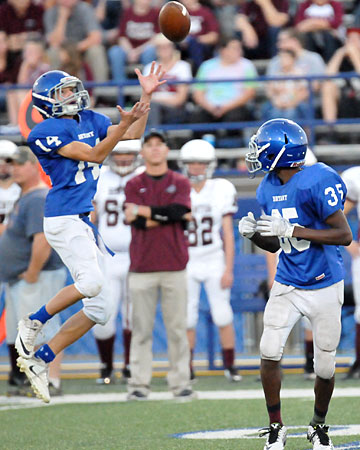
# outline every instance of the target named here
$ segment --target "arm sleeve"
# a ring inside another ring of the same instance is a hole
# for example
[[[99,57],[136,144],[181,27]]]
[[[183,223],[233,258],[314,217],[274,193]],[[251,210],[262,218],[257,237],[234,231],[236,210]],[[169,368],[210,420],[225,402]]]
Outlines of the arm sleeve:
[[[135,227],[137,229],[146,229],[146,218],[141,216],[138,216],[132,223],[131,225]]]
[[[43,232],[43,216],[45,197],[37,197],[32,199],[32,201],[27,203],[26,215],[25,220],[25,233],[28,238],[32,237],[34,234]]]
[[[180,204],[171,204],[166,206],[155,206],[151,207],[151,219],[159,222],[164,224],[178,222],[183,220],[183,216],[188,212],[190,212],[190,207]]]

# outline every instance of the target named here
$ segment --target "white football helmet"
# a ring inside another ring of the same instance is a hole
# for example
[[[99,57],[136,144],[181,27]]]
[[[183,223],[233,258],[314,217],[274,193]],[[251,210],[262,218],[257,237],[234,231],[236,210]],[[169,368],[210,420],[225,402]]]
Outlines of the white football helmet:
[[[11,169],[7,164],[8,160],[12,158],[17,150],[17,145],[11,141],[7,140],[0,140],[0,180],[4,180],[8,179],[11,175]]]
[[[112,151],[109,156],[109,165],[111,170],[120,175],[124,176],[132,172],[139,166],[140,162],[139,153],[141,149],[141,140],[138,139],[119,141]],[[130,155],[129,159],[123,159],[120,161],[116,160],[116,155],[120,155]]]
[[[216,167],[216,160],[215,149],[212,144],[202,139],[195,139],[189,141],[181,147],[180,151],[180,155],[179,164],[181,168],[183,173],[189,178],[192,183],[198,183],[206,179],[211,177]],[[195,162],[207,164],[207,166],[205,174],[199,175],[192,175],[189,171],[188,163],[195,163]]]

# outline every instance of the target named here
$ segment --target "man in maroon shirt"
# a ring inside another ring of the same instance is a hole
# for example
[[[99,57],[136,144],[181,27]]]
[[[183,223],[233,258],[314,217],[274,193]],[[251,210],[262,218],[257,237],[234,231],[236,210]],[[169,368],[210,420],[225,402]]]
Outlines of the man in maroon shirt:
[[[164,137],[160,132],[152,131],[145,136],[141,152],[146,166],[145,172],[135,177],[128,182],[125,188],[126,201],[125,206],[126,221],[131,224],[132,236],[130,247],[130,260],[129,287],[130,298],[133,305],[133,327],[130,358],[131,377],[129,381],[129,400],[146,399],[149,393],[152,374],[152,335],[157,305],[160,292],[163,318],[167,330],[169,362],[170,368],[167,378],[170,389],[176,398],[191,398],[195,395],[190,386],[189,350],[186,332],[186,315],[187,307],[186,274],[185,270],[188,260],[187,242],[184,233],[184,224],[190,213],[190,183],[186,177],[168,169],[167,162],[168,147]]]
[[[155,47],[152,41],[156,34],[160,32],[158,23],[159,9],[151,7],[151,0],[134,0],[133,5],[126,9],[121,17],[119,25],[119,37],[118,44],[111,47],[108,52],[112,75],[112,79],[116,81],[121,81],[125,79],[125,68],[127,62],[132,64],[139,62],[145,65],[156,59],[156,52]]]

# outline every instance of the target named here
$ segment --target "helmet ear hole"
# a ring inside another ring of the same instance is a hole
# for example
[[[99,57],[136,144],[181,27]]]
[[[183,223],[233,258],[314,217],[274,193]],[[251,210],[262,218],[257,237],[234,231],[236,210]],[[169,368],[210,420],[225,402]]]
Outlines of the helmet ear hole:
[[[271,153],[273,154],[269,154],[266,156],[269,161],[273,161],[275,157],[275,154]]]
[[[288,137],[287,134],[284,134],[284,139],[285,145],[289,143]]]

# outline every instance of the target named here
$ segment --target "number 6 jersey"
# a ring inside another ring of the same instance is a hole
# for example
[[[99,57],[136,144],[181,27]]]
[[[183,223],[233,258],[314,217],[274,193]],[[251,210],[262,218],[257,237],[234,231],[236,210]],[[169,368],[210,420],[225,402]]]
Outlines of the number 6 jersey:
[[[281,184],[280,180],[275,172],[269,172],[262,181],[257,190],[257,200],[266,214],[274,216],[280,216],[287,219],[293,224],[312,229],[323,229],[327,227],[324,223],[328,217],[343,207],[346,193],[346,187],[340,176],[330,167],[322,163],[319,163],[309,167],[305,167],[294,175],[287,183]],[[344,278],[341,255],[338,246],[317,244],[303,239],[291,238],[279,238],[281,249],[275,280],[283,284],[305,289],[318,289],[334,284]]]
[[[95,194],[99,175],[100,164],[85,162],[63,157],[57,152],[60,148],[74,141],[83,142],[93,147],[101,140],[106,137],[107,130],[111,123],[108,117],[90,110],[85,110],[78,113],[75,119],[59,118],[49,118],[35,126],[28,137],[28,144],[38,159],[44,171],[50,176],[52,187],[46,199],[44,217],[81,214],[93,210],[92,201]]]
[[[202,189],[198,193],[193,187],[191,190],[191,207],[193,219],[188,226],[189,255],[191,260],[204,257],[222,250],[223,244],[220,233],[222,225],[222,219],[224,215],[233,214],[237,211],[236,194],[235,188],[228,180],[222,179],[208,179]]]

